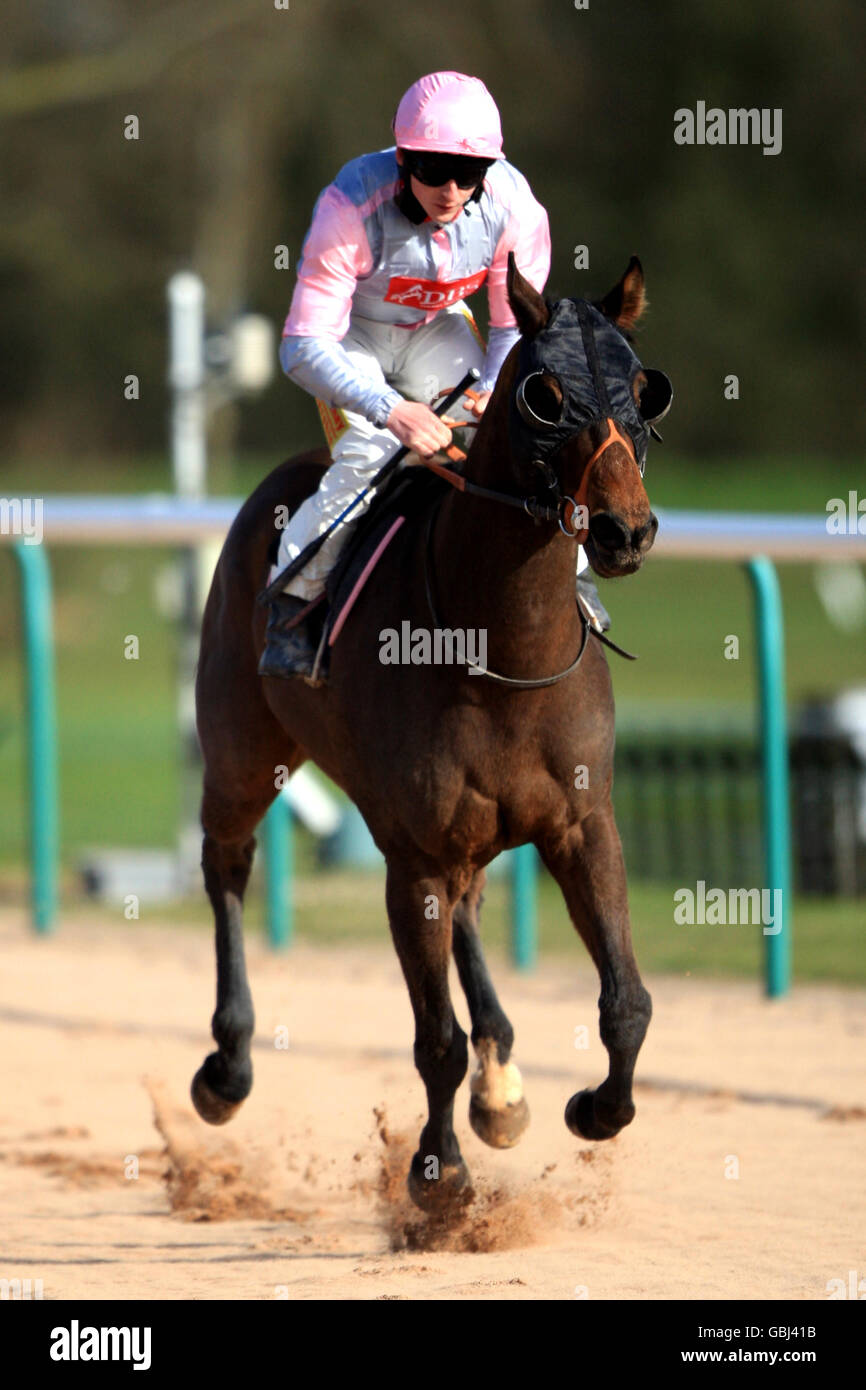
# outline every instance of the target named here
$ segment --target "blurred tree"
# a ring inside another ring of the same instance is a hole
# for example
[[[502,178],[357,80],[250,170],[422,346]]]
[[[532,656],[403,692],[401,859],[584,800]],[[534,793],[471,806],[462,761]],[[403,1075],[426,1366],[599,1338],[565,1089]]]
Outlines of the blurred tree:
[[[180,266],[196,267],[206,279],[214,327],[242,308],[256,308],[282,324],[314,198],[348,158],[390,144],[390,119],[403,89],[424,71],[456,66],[484,78],[502,108],[507,152],[550,211],[554,245],[550,295],[603,293],[636,251],[645,263],[651,303],[640,351],[675,377],[677,404],[667,434],[680,449],[703,459],[735,452],[852,451],[851,405],[860,395],[859,335],[865,301],[858,188],[865,132],[859,113],[866,16],[851,0],[744,0],[638,3],[576,10],[569,0],[478,0],[471,12],[451,0],[412,10],[394,0],[371,5],[348,0],[291,0],[287,10],[250,0],[176,0],[142,9],[128,0],[81,0],[73,10],[39,0],[7,16],[0,87],[0,277],[7,307],[0,329],[0,436],[5,447],[32,457],[159,449],[165,438],[165,281]],[[221,420],[217,443],[229,450],[238,426],[240,443],[283,454],[318,437],[316,415],[304,394],[280,379],[263,397]],[[674,111],[702,100],[710,106],[783,109],[783,149],[774,157],[754,147],[682,147],[673,142]],[[135,406],[123,400],[122,377],[133,370],[142,378],[142,398]],[[740,401],[725,401],[722,382],[732,372],[740,378]],[[274,268],[274,246],[289,245],[291,270]],[[139,140],[124,140],[124,117],[139,116]],[[589,270],[574,269],[574,247],[589,246]]]

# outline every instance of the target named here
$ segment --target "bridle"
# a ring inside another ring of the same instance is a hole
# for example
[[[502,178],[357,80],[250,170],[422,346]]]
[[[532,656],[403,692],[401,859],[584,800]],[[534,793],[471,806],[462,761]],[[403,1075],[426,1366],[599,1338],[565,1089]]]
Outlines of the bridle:
[[[532,465],[541,471],[544,478],[544,490],[553,494],[554,506],[546,505],[535,496],[520,496],[484,487],[473,482],[454,469],[433,460],[425,460],[427,468],[441,477],[462,494],[477,496],[523,510],[532,519],[540,521],[556,521],[563,535],[580,543],[584,542],[588,534],[588,528],[574,528],[573,522],[579,507],[586,507],[586,497],[591,469],[600,456],[615,443],[622,444],[640,472],[632,442],[619,429],[612,417],[605,417],[609,433],[586,462],[577,494],[573,496],[561,492],[557,475],[551,464],[546,459],[534,459]],[[460,428],[477,428],[479,421],[458,421],[442,416],[444,424]],[[456,462],[464,461],[467,455],[453,444],[443,451]],[[478,394],[470,389],[465,394],[473,397]]]
[[[459,492],[519,508],[537,522],[556,522],[563,535],[581,544],[589,537],[587,492],[593,467],[606,450],[619,442],[643,477],[648,436],[659,438],[655,425],[669,410],[674,390],[664,373],[643,367],[622,332],[598,306],[579,299],[564,299],[548,306],[548,319],[542,331],[521,340],[517,356],[519,382],[508,398],[508,424],[511,449],[541,472],[546,500],[534,496],[521,496],[482,487],[446,465],[432,461],[427,465]],[[571,440],[596,423],[607,425],[607,434],[585,464],[576,496],[563,494],[551,459]],[[564,671],[532,681],[500,675],[476,663],[468,662],[489,679],[515,688],[532,689],[552,685],[574,672],[586,649],[589,633],[623,656],[631,657],[591,624],[578,596],[583,632],[578,655]],[[424,559],[427,602],[436,628],[441,628],[435,597],[431,560],[433,533],[439,502],[428,516]],[[552,380],[558,387],[556,410],[544,414],[535,393],[536,385],[549,386]],[[444,451],[454,462],[467,457],[453,446]],[[639,397],[633,388],[639,372],[644,375]],[[579,334],[584,353],[575,354],[575,337]],[[445,423],[477,425],[478,421]]]
[[[546,459],[533,460],[545,476],[545,489],[554,494],[555,506],[546,506],[535,497],[521,497],[480,486],[446,465],[427,460],[427,467],[464,495],[472,495],[521,509],[536,521],[556,521],[563,535],[581,544],[588,537],[588,527],[575,529],[572,525],[580,507],[586,510],[586,496],[590,473],[597,460],[615,443],[622,443],[635,465],[639,467],[631,441],[620,431],[612,417],[607,417],[608,434],[586,462],[576,496],[561,494],[556,472]],[[630,656],[592,626],[583,607],[577,603],[582,625],[581,643],[575,659],[567,668],[553,675],[534,679],[524,679],[502,675],[466,657],[466,664],[491,681],[520,689],[538,689],[555,684],[572,674],[582,660],[590,633],[621,655]],[[428,515],[425,533],[424,569],[426,598],[435,629],[443,630],[437,607],[433,577],[432,550],[435,524],[443,497],[439,499]],[[444,451],[456,462],[467,456],[454,445]],[[476,427],[479,421],[461,422],[444,419],[447,424]]]

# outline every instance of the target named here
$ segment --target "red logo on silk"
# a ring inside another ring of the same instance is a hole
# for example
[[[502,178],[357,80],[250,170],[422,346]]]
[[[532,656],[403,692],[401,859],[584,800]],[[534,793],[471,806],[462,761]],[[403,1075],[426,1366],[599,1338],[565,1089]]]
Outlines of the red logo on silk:
[[[442,309],[475,292],[485,281],[488,272],[485,268],[475,274],[450,282],[399,276],[392,277],[384,297],[385,301],[425,310]]]

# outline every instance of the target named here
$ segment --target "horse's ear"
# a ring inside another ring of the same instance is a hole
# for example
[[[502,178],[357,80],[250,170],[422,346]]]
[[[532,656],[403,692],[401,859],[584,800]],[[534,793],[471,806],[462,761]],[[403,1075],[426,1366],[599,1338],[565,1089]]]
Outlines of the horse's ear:
[[[632,256],[625,272],[621,279],[596,306],[620,328],[629,331],[637,324],[647,307],[642,266],[637,256]]]
[[[549,311],[545,300],[521,274],[517,268],[513,251],[508,251],[506,284],[509,303],[522,335],[526,338],[532,339],[545,327],[549,317]]]

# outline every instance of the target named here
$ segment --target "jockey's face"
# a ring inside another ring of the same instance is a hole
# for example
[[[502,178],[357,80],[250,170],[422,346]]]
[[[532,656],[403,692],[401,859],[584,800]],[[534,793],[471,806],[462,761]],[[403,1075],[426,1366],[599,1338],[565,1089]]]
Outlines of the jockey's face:
[[[421,183],[414,175],[410,175],[410,186],[412,192],[430,219],[442,223],[449,223],[455,220],[474,193],[474,186],[467,189],[460,188],[454,179],[443,185],[434,187]],[[397,157],[399,163],[403,164],[402,153],[398,150]]]

